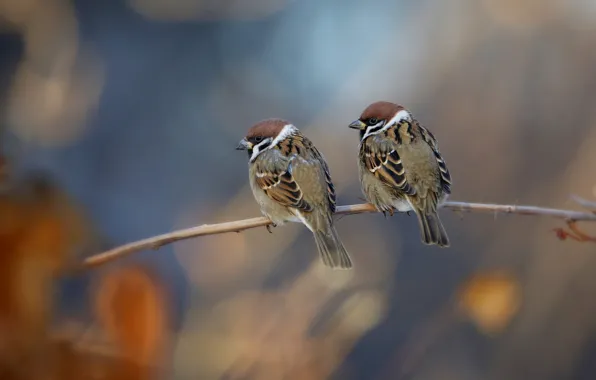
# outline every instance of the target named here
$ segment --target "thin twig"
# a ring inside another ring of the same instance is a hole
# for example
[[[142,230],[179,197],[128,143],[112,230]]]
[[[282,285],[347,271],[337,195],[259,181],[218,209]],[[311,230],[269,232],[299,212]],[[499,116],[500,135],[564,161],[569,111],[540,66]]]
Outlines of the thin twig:
[[[272,224],[270,220],[264,217],[253,218],[216,224],[198,226],[175,231],[126,244],[92,256],[84,260],[83,267],[89,268],[98,266],[132,253],[147,249],[156,249],[164,245],[178,241],[200,236],[236,232],[259,227],[264,227]],[[559,209],[544,208],[540,207],[457,202],[444,202],[442,207],[448,209],[459,212],[499,213],[538,216],[543,216],[561,219],[568,221],[596,221],[596,214],[589,212],[583,212]],[[338,206],[336,215],[346,215],[377,212],[371,204],[354,204],[356,205]]]
[[[578,196],[572,194],[571,198],[577,203],[583,207],[593,212],[594,213],[596,213],[596,202],[586,200]]]
[[[567,220],[568,231],[564,228],[555,228],[554,230],[557,236],[561,240],[565,240],[569,238],[578,242],[596,242],[596,237],[591,236],[581,230],[576,221],[572,220]]]

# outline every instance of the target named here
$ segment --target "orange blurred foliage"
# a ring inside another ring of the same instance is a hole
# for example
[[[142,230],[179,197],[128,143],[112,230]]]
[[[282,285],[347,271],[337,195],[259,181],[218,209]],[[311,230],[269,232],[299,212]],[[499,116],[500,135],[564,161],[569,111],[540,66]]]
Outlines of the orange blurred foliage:
[[[511,320],[518,311],[522,301],[520,284],[517,279],[513,275],[503,272],[495,271],[475,274],[465,281],[458,294],[459,303],[462,310],[478,327],[482,332],[488,335],[493,335],[502,332],[508,325]]]
[[[140,265],[134,265],[114,270],[102,276],[95,291],[95,308],[97,317],[111,340],[115,343],[121,354],[134,364],[124,372],[137,368],[139,376],[146,371],[150,372],[160,368],[165,364],[164,355],[169,345],[169,307],[167,293],[162,283],[150,269]]]
[[[82,213],[59,188],[44,179],[34,178],[22,182],[12,184],[0,192],[0,372],[9,377],[15,374],[35,370],[22,364],[34,360],[38,366],[49,365],[47,361],[47,332],[52,309],[52,299],[54,295],[54,283],[61,270],[65,269],[74,257],[75,251],[88,241],[91,235]]]

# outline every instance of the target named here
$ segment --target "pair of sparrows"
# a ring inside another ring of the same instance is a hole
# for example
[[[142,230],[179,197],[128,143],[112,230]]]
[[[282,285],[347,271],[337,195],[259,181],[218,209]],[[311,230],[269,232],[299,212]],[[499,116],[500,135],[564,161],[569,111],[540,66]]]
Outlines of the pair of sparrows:
[[[433,134],[419,123],[403,106],[389,102],[380,101],[369,105],[349,127],[360,131],[358,162],[361,187],[366,199],[380,211],[386,213],[414,211],[418,219],[422,243],[449,247],[449,239],[436,210],[451,192],[451,177]],[[327,163],[315,146],[290,122],[279,119],[266,119],[252,126],[236,149],[249,151],[249,179],[252,192],[262,211],[277,227],[287,221],[301,222],[312,231],[322,262],[329,267],[339,269],[348,269],[352,267],[352,261],[342,243],[334,226],[333,217],[336,207],[336,195]]]

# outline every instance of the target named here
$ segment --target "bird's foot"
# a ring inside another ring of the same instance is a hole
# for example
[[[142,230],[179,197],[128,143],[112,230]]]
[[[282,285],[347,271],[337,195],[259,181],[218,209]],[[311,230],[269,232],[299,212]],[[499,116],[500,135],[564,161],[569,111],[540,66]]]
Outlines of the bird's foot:
[[[386,209],[388,210],[383,210],[382,212],[385,218],[387,218],[387,214],[388,212],[389,216],[393,216],[394,214],[394,210],[392,209]]]
[[[269,233],[273,233],[272,229],[270,228],[274,227],[273,228],[277,227],[277,224],[273,223],[266,225],[266,228]]]
[[[411,216],[411,211],[406,211],[406,215],[409,216]]]

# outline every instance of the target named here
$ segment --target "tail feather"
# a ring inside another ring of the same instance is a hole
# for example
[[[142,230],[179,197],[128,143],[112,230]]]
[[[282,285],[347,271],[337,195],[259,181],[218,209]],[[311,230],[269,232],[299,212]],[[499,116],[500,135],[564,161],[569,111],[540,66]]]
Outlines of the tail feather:
[[[417,211],[416,214],[418,218],[422,242],[430,245],[435,244],[441,247],[449,247],[450,244],[448,236],[436,211],[434,212],[423,213],[422,211]]]
[[[321,260],[327,266],[336,269],[349,269],[353,267],[351,259],[333,226],[329,226],[326,230],[320,230],[314,231],[315,240]]]

